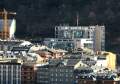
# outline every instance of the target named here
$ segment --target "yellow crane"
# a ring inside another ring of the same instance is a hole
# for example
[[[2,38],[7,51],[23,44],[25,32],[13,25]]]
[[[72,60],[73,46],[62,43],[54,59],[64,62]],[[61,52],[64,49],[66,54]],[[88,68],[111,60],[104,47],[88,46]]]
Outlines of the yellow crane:
[[[1,34],[1,38],[5,40],[7,40],[9,38],[9,34],[8,21],[8,15],[16,15],[16,13],[14,12],[9,12],[4,9],[4,11],[0,12],[1,17],[2,15],[3,21],[3,28]]]

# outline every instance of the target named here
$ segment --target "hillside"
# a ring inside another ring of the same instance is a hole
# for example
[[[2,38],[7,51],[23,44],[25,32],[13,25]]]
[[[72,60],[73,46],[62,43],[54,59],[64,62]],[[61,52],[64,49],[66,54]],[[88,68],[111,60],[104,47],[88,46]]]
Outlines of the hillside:
[[[2,9],[5,8],[10,11],[16,11],[17,13],[16,20],[17,18],[17,28],[16,37],[20,38],[27,37],[27,36],[31,38],[32,37],[54,37],[54,26],[62,24],[76,25],[76,16],[78,13],[79,17],[79,25],[95,25],[97,24],[106,26],[106,47],[108,50],[112,50],[111,49],[115,51],[117,48],[118,52],[120,48],[120,43],[119,45],[120,39],[120,33],[119,35],[120,30],[119,25],[120,27],[119,21],[120,23],[120,1],[118,0],[10,0],[1,0],[0,4],[0,8]]]

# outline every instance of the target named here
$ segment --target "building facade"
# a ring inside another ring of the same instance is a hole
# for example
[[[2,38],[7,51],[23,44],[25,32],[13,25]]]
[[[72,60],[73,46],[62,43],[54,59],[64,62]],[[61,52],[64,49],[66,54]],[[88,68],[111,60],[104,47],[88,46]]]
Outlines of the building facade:
[[[77,39],[84,38],[93,38],[94,34],[95,26],[56,26],[55,29],[55,37],[57,38],[70,39],[76,39],[79,38]]]
[[[80,69],[81,67],[78,69],[74,70],[74,84],[119,84],[119,81],[115,79],[118,77],[115,73],[108,71],[110,72],[107,72],[105,71],[101,73],[102,72],[99,72],[95,73],[93,69],[92,71],[92,67],[90,70],[90,66],[88,69],[88,67],[86,68]]]
[[[50,47],[50,48],[54,47],[52,48],[58,48],[66,50],[72,52],[70,51],[75,51],[79,49],[80,48],[87,48],[91,49],[95,51],[104,51],[105,49],[105,28],[104,26],[100,26],[96,25],[97,26],[56,26],[55,29],[55,38],[48,38],[44,39],[44,44]]]
[[[17,63],[0,63],[0,84],[21,84],[21,64]]]
[[[93,49],[94,51],[98,51],[105,50],[105,26],[101,26],[95,25],[97,26],[56,26],[55,29],[55,38],[62,39],[70,39],[75,40],[74,43],[75,45],[77,42],[78,41],[79,44],[79,41],[77,40],[83,39],[89,39],[87,40],[91,39],[93,42]]]
[[[49,84],[49,70],[48,65],[44,65],[46,66],[36,66],[37,70],[36,71],[36,84]]]
[[[35,75],[34,70],[34,66],[32,65],[24,65],[26,64],[22,65],[21,70],[21,84],[35,84],[35,80],[34,82],[35,78],[34,75]]]
[[[51,48],[60,49],[66,50],[72,52],[70,51],[75,51],[79,49],[80,48],[86,48],[93,49],[94,45],[93,47],[93,40],[91,39],[66,39],[52,38],[47,38],[44,40],[44,44]]]
[[[101,52],[97,55],[101,55],[97,57],[97,61],[96,66],[102,66],[107,68],[111,70],[116,70],[116,64],[117,66],[116,59],[116,54],[115,54],[111,52],[107,52],[103,51]]]
[[[55,61],[50,62],[48,65],[40,66],[36,66],[37,70],[36,68],[36,81],[37,83],[35,84],[73,84],[73,79],[74,79],[73,75],[74,69],[74,65],[79,61],[77,60],[78,61],[74,60],[63,61],[65,62],[58,60],[60,61],[53,60]]]

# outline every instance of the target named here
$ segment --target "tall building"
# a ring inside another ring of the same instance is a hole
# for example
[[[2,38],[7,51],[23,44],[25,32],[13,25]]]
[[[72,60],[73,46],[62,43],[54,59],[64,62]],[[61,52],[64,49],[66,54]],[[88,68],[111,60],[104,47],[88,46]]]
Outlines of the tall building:
[[[19,63],[0,63],[0,84],[21,84],[21,64]]]
[[[83,39],[91,39],[93,42],[93,49],[94,51],[98,51],[105,50],[105,26],[101,26],[95,25],[97,26],[56,26],[55,29],[55,38],[70,39],[74,39],[75,41],[75,39],[77,40],[80,39],[78,40]],[[78,41],[74,42],[77,43],[77,42]],[[79,42],[78,44],[80,44]]]
[[[93,40],[94,42],[94,50],[97,51],[102,51],[100,50],[104,51],[105,49],[105,27],[104,26],[100,26],[96,25],[95,28],[95,29],[94,33],[95,31]]]
[[[97,26],[56,26],[55,29],[55,38],[49,39],[51,38],[46,38],[44,41],[45,44],[50,47],[56,48],[60,48],[70,51],[68,50],[72,51],[75,51],[79,49],[80,48],[87,48],[91,49],[95,51],[101,51],[105,50],[105,28],[104,26],[100,26],[96,25]]]

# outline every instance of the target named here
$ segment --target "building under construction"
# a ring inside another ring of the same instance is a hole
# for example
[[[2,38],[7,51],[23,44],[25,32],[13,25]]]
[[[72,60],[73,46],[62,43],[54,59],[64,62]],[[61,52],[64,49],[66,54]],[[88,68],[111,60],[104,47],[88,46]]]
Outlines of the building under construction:
[[[15,32],[15,26],[16,26],[15,20],[13,18],[17,14],[15,12],[9,12],[4,9],[3,11],[0,12],[0,18],[2,19],[0,20],[0,39],[3,39],[3,40],[8,40],[8,39],[11,39],[14,36],[14,32]],[[12,18],[12,19],[11,18]],[[13,20],[12,19],[13,19]]]

